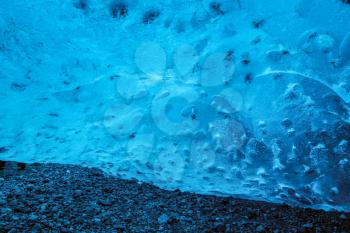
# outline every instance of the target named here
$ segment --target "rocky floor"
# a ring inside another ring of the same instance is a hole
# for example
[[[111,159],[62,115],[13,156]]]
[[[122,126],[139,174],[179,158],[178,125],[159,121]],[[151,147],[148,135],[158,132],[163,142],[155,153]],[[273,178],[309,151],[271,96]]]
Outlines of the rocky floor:
[[[350,213],[325,212],[310,209],[292,208],[288,206],[231,198],[200,195],[191,193],[183,193],[179,191],[166,191],[148,184],[140,184],[136,181],[122,180],[106,175],[101,170],[85,168],[79,166],[52,164],[28,164],[0,161],[0,232],[101,232],[105,233],[114,232],[254,232],[350,232]]]

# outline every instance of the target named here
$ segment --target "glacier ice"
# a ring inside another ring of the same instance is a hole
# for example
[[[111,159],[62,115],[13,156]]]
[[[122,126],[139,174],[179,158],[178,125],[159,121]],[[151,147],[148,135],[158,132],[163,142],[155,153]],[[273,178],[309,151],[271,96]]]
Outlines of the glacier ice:
[[[38,0],[34,1],[0,1],[0,159],[34,162],[48,162],[71,163],[97,167],[123,178],[133,178],[165,188],[221,195],[231,195],[328,209],[332,208],[350,210],[350,130],[349,113],[350,91],[350,6],[339,0],[299,1],[219,0],[134,1],[126,0],[79,0],[60,2]]]

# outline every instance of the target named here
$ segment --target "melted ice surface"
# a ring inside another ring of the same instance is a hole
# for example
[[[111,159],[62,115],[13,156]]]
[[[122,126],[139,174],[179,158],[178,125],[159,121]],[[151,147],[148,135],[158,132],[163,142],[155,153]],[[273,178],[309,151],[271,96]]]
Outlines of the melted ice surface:
[[[334,208],[350,210],[350,128],[348,106],[350,99],[350,6],[339,0],[262,1],[258,0],[207,0],[145,1],[114,0],[32,1],[0,1],[0,159],[34,162],[72,163],[97,167],[124,178],[133,178],[169,189],[178,188],[182,190],[221,195],[233,195],[329,209]]]

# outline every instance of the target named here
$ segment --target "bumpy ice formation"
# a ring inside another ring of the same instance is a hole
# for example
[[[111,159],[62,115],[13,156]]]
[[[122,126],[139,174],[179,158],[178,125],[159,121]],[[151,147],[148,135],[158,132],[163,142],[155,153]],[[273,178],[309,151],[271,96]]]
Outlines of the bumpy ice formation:
[[[180,1],[79,0],[60,2],[19,0],[14,2],[4,1],[0,2],[0,158],[19,161],[72,163],[98,167],[124,178],[134,178],[167,188],[222,195],[233,195],[325,208],[350,209],[350,127],[348,110],[350,97],[350,8],[346,1],[336,0],[261,1],[257,0],[194,0]]]

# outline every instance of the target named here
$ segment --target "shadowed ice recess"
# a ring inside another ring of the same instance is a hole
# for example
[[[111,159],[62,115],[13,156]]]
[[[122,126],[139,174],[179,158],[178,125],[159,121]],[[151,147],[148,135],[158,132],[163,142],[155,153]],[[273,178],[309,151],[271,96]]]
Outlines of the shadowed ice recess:
[[[135,178],[140,181],[152,183],[163,188],[219,195],[230,195],[326,209],[350,210],[350,130],[349,113],[350,89],[350,5],[341,0],[297,0],[293,1],[271,0],[162,0],[146,1],[124,0],[76,0],[62,1],[40,0],[0,1],[0,159],[28,162],[54,162],[96,167],[123,178]]]

